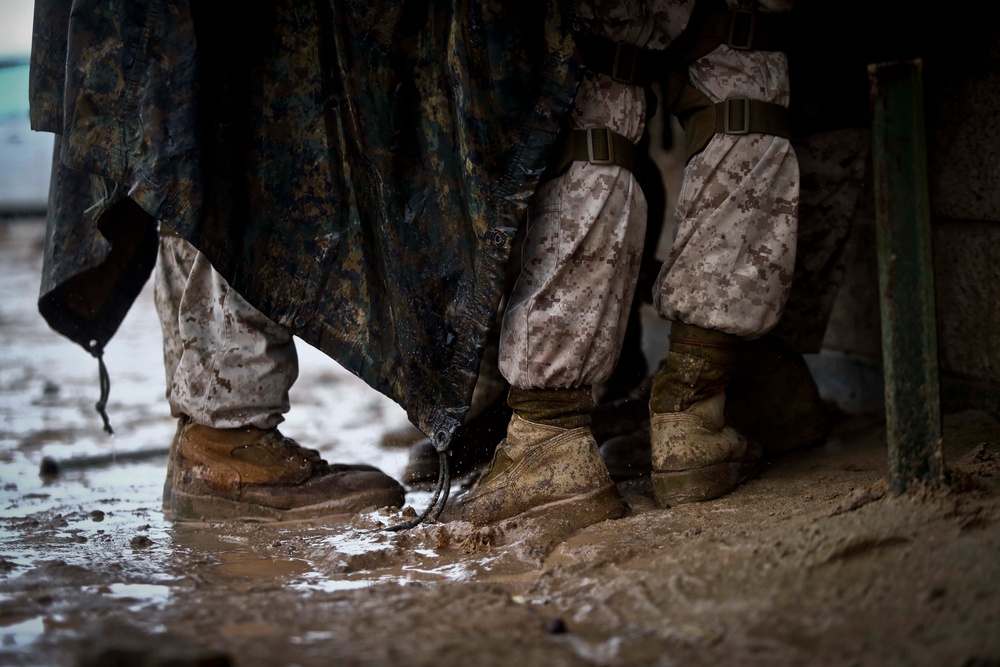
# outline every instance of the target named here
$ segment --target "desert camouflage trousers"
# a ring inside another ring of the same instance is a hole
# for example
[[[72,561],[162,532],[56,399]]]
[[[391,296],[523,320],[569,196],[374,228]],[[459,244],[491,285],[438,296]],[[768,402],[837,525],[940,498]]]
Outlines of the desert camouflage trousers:
[[[852,230],[863,220],[869,220],[873,213],[867,205],[872,201],[864,196],[870,153],[870,129],[861,127],[849,127],[815,133],[795,139],[793,143],[800,163],[801,185],[797,251],[792,288],[779,323],[770,333],[790,348],[804,354],[819,353],[845,271],[845,250]]]
[[[799,195],[799,168],[796,154],[788,138],[758,134],[734,135],[716,134],[705,148],[687,163],[674,215],[677,230],[674,242],[654,287],[654,305],[664,318],[749,338],[758,337],[776,326],[790,291],[795,265]],[[788,64],[783,52],[737,51],[723,45],[688,67],[692,83],[716,103],[737,96],[789,106]]]
[[[521,269],[505,309],[500,338],[500,371],[516,388],[563,388],[593,385],[609,377],[617,361],[642,257],[646,220],[646,202],[633,174],[620,166],[573,162],[566,172],[542,184],[529,203],[527,228],[521,252]],[[643,89],[617,82],[604,75],[587,75],[582,82],[569,117],[574,130],[606,126],[635,142],[641,137],[645,126],[645,105]]]
[[[645,203],[632,175],[626,169],[575,162],[567,172],[542,186],[531,201],[522,270],[503,321],[500,346],[500,370],[512,385],[521,388],[593,386],[608,377],[617,361],[642,250]],[[775,327],[789,294],[795,265],[799,188],[798,161],[788,139],[761,134],[719,135],[686,165],[679,200],[674,210],[675,241],[654,288],[653,302],[662,317],[753,339]],[[689,66],[690,81],[716,103],[734,96],[789,105],[788,64],[783,52],[737,51],[724,45]],[[642,133],[645,108],[641,90],[597,75],[586,77],[575,99],[571,120],[574,128],[608,126],[636,141]]]
[[[154,279],[154,300],[162,328],[167,398],[174,416],[186,415],[198,424],[219,428],[233,428],[252,425],[262,429],[277,426],[289,408],[288,392],[298,375],[298,360],[293,337],[289,332],[263,315],[232,289],[212,267],[208,259],[181,237],[164,234],[161,239]]]

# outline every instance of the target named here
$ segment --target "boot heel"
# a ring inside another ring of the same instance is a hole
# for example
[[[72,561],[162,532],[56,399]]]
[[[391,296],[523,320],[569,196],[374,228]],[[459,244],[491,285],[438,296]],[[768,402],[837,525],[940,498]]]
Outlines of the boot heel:
[[[192,494],[174,489],[171,495],[171,512],[173,520],[178,523],[186,522],[205,523],[224,521],[271,522],[278,520],[277,516],[268,512],[263,508],[246,503],[218,497]]]
[[[655,499],[658,506],[664,508],[686,503],[710,500],[720,497],[735,488],[743,478],[742,471],[743,464],[739,462],[725,462],[701,468],[674,472],[666,472],[654,471],[651,475]]]

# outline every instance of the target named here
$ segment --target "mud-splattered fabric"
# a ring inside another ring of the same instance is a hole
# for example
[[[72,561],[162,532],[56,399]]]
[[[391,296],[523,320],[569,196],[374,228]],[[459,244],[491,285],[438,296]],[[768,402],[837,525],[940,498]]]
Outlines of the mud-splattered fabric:
[[[512,386],[523,388],[563,388],[593,385],[609,377],[617,360],[641,261],[646,220],[646,202],[633,174],[620,166],[576,162],[563,174],[543,184],[530,203],[528,225],[521,253],[521,271],[505,311],[500,343],[500,370]],[[603,75],[587,75],[582,83],[569,119],[574,130],[605,126],[637,142],[645,125],[645,106],[642,89],[614,81]]]
[[[576,162],[565,172],[540,187],[529,205],[528,225],[522,251],[521,270],[504,315],[500,347],[500,371],[517,388],[562,388],[598,385],[610,376],[618,360],[642,256],[646,219],[646,202],[633,174],[618,166]],[[639,1],[613,2],[599,0],[580,4],[579,14],[591,33],[614,41],[660,49],[683,31],[694,3],[690,0],[650,3]],[[602,74],[587,74],[578,90],[568,124],[573,129],[607,127],[637,142],[645,129],[646,101],[642,88],[617,82]]]
[[[674,242],[654,288],[654,303],[661,317],[749,338],[763,335],[777,324],[791,287],[795,264],[799,190],[798,160],[788,138],[757,134],[735,135],[716,134],[706,147],[687,164],[674,216],[678,228]],[[789,106],[788,64],[784,53],[768,51],[737,51],[723,44],[689,66],[690,82],[717,103],[731,97],[745,97]]]
[[[559,177],[541,187],[531,202],[521,273],[505,315],[500,350],[501,370],[512,385],[522,388],[587,386],[606,380],[617,362],[642,251],[645,203],[632,175],[622,168],[578,162]],[[753,134],[744,136],[718,136],[687,166],[676,213],[677,239],[654,290],[654,301],[662,317],[752,338],[775,326],[789,291],[795,258],[799,167],[787,139]],[[782,52],[736,51],[724,45],[691,65],[691,82],[717,102],[735,95],[789,106],[787,62]],[[686,0],[608,2],[597,0],[583,4],[581,12],[596,35],[650,49],[665,49],[685,28],[695,2]],[[641,136],[646,107],[640,87],[621,84],[601,75],[588,75],[580,86],[570,115],[573,128],[608,126],[635,141]],[[783,11],[792,3],[774,1],[765,8]]]
[[[245,3],[139,0],[38,0],[35,5],[31,95],[33,127],[62,135],[59,163],[65,170],[101,176],[112,187],[85,209],[50,211],[60,251],[49,253],[42,299],[49,324],[86,347],[92,339],[106,344],[139,289],[115,290],[123,275],[142,286],[152,267],[147,253],[135,254],[118,235],[122,265],[134,268],[106,278],[109,220],[116,219],[119,229],[141,229],[155,251],[157,220],[167,224],[201,251],[228,283],[270,319],[314,345],[403,406],[420,429],[447,437],[462,421],[475,383],[479,360],[501,296],[509,251],[583,72],[573,57],[572,24],[561,2],[379,0],[356,3],[282,0],[247,9]],[[88,280],[72,279],[89,270]]]
[[[235,428],[247,426],[268,429],[281,423],[290,406],[288,392],[298,376],[297,355],[293,337],[287,330],[268,319],[239,295],[211,265],[207,258],[181,237],[173,235],[162,238],[154,279],[154,298],[163,333],[167,396],[173,416],[187,415],[197,424],[218,428]]]

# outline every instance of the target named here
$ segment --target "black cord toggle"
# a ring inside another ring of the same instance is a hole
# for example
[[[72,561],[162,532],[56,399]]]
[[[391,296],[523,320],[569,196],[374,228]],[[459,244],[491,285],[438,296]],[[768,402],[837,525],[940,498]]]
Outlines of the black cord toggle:
[[[447,454],[450,441],[449,435],[443,431],[439,431],[435,437],[435,447],[438,453],[439,461],[439,473],[438,478],[431,501],[426,509],[417,518],[388,527],[386,531],[399,532],[411,529],[421,524],[427,517],[432,515],[433,520],[437,521],[444,509],[450,493],[450,472]]]
[[[110,377],[105,363],[103,359],[103,348],[95,341],[91,341],[90,344],[92,354],[98,359],[99,365],[100,398],[95,406],[103,421],[104,430],[110,435],[114,434],[106,409],[108,404],[110,389]]]

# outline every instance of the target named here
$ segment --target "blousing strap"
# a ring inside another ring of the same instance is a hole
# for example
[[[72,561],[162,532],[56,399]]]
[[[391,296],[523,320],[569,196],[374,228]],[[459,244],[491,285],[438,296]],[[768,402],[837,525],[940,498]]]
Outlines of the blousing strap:
[[[791,138],[791,123],[788,110],[779,104],[735,96],[717,104],[689,82],[688,65],[724,44],[736,50],[785,51],[792,18],[787,14],[760,13],[749,9],[730,10],[724,0],[698,0],[684,31],[667,50],[655,51],[591,35],[577,37],[578,55],[591,71],[604,74],[619,82],[647,87],[654,81],[662,81],[667,107],[685,129],[685,151],[687,161],[703,149],[715,134],[739,134],[756,133]],[[552,163],[542,180],[561,174],[573,161],[585,161],[595,164],[616,164],[631,171],[636,162],[634,143],[606,127],[565,132]]]
[[[565,132],[558,148],[556,157],[548,171],[554,176],[563,172],[573,161],[584,161],[599,165],[617,165],[634,172],[635,158],[635,146],[628,138],[606,127],[596,127],[585,130],[572,130]]]
[[[744,98],[730,98],[714,105],[715,117],[715,132],[735,135],[757,133],[788,137],[790,133],[790,125],[787,112],[781,105]]]
[[[590,71],[607,75],[614,80],[622,83],[647,86],[657,79],[657,67],[662,67],[661,56],[663,52],[657,52],[626,43],[616,42],[593,35],[583,35],[576,38],[579,56]]]
[[[788,110],[780,104],[735,97],[716,104],[689,82],[687,66],[722,45],[739,50],[785,51],[792,18],[787,14],[760,13],[755,10],[743,9],[729,10],[724,0],[699,0],[684,31],[667,51],[670,70],[667,74],[667,107],[678,119],[685,131],[685,152],[688,160],[703,149],[716,133],[735,134],[759,133],[790,138],[791,124]]]

